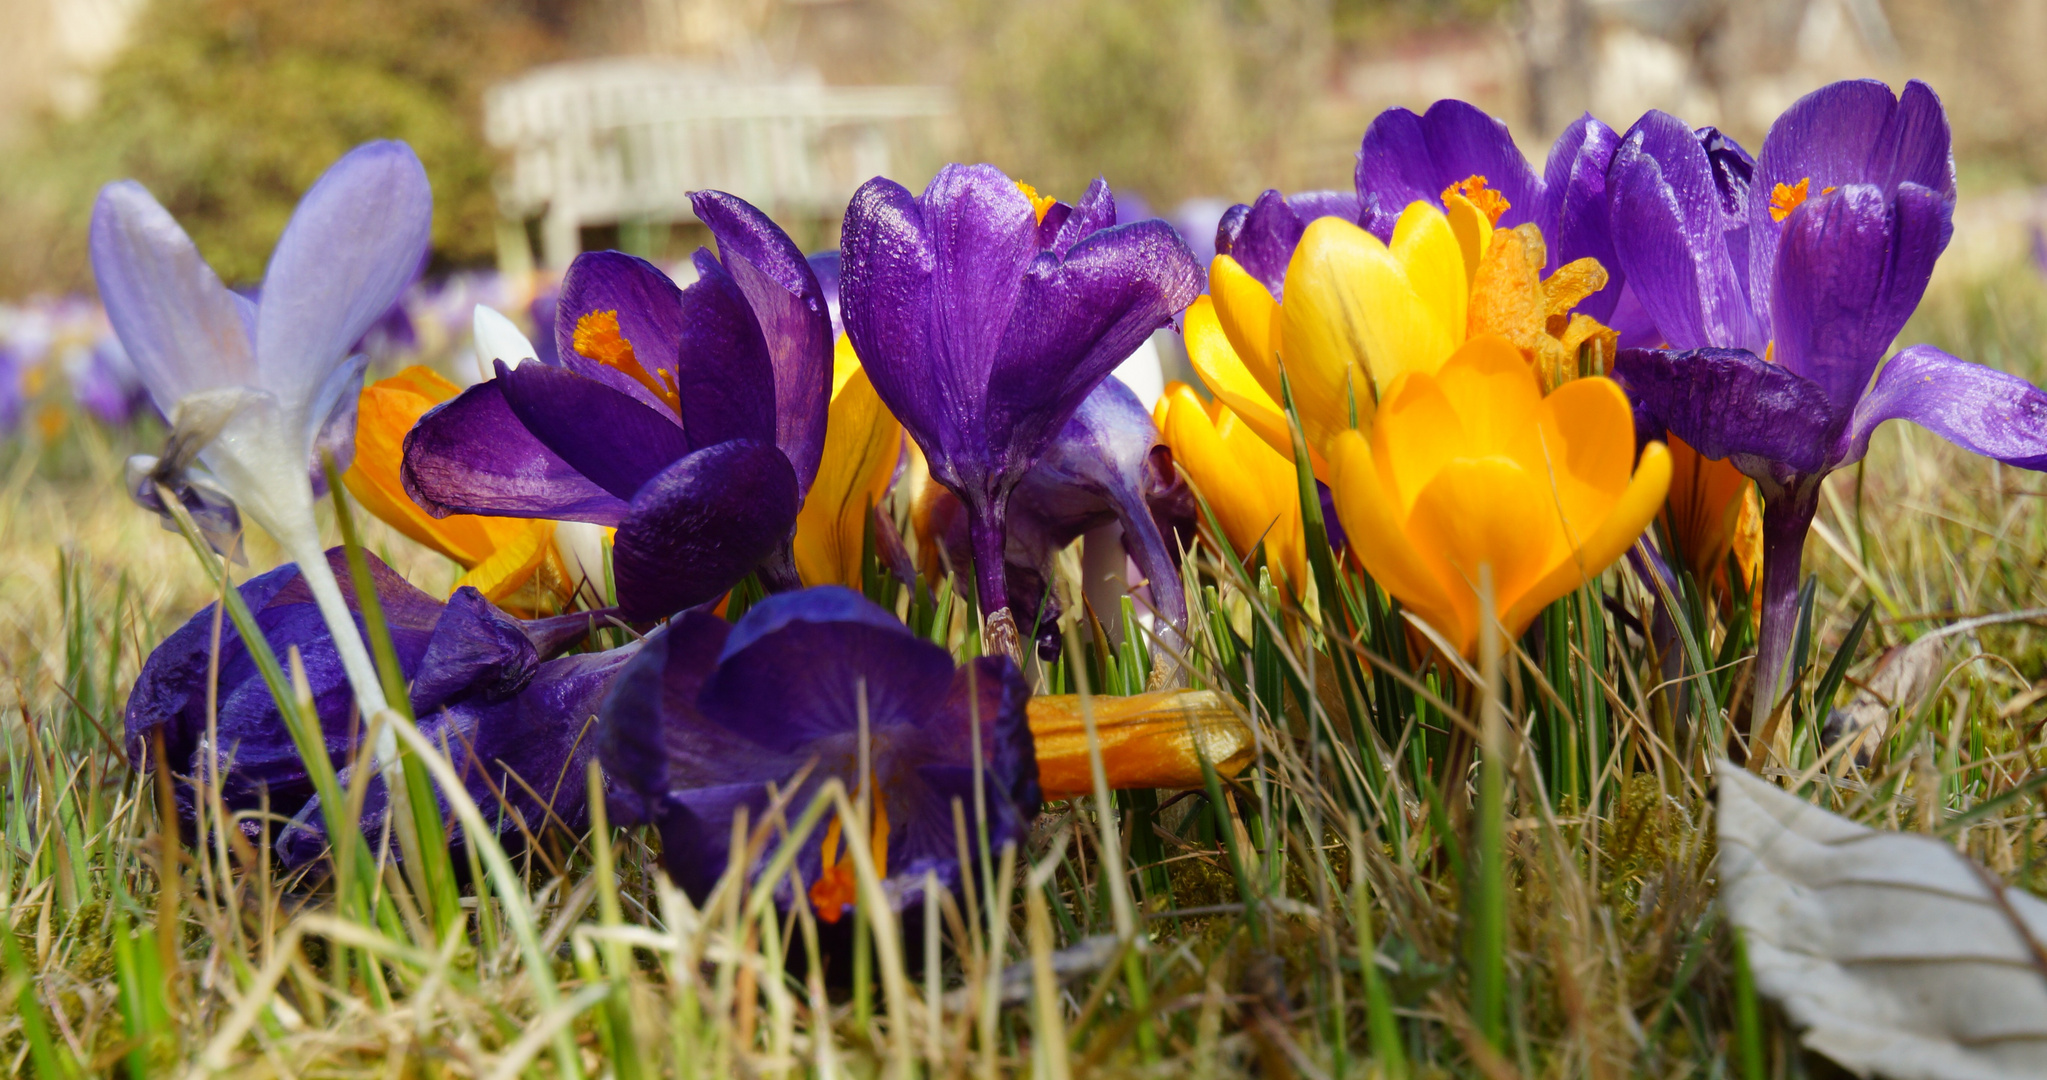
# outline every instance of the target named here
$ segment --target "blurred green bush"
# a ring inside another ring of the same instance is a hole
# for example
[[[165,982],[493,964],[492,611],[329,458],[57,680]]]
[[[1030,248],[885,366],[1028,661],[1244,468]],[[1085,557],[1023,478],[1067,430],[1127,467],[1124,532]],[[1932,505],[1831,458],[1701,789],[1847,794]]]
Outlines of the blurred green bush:
[[[44,118],[30,135],[6,151],[7,166],[0,170],[0,295],[89,287],[85,230],[98,186],[117,178],[138,178],[179,219],[225,281],[255,281],[297,198],[333,160],[357,143],[376,138],[403,138],[419,153],[434,184],[434,258],[447,265],[486,261],[493,253],[495,216],[490,185],[493,160],[480,137],[480,93],[493,81],[555,55],[559,47],[536,7],[499,0],[353,0],[347,3],[308,3],[301,0],[151,0],[133,29],[129,45],[103,75],[96,106],[75,120]]]

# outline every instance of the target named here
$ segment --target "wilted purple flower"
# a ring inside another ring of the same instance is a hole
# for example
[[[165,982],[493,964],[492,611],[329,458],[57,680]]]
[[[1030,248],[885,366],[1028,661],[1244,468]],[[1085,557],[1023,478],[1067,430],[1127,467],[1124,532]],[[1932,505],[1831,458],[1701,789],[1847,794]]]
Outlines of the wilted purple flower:
[[[368,556],[373,580],[422,732],[447,747],[473,798],[485,806],[497,806],[496,790],[536,833],[550,815],[578,829],[585,818],[583,771],[592,751],[583,729],[603,692],[634,648],[548,659],[585,636],[589,614],[526,622],[510,618],[465,586],[444,605],[412,586],[373,556]],[[309,810],[315,794],[308,772],[255,664],[232,622],[221,622],[216,744],[208,745],[208,681],[215,608],[208,606],[162,642],[146,660],[127,703],[126,740],[130,761],[144,768],[160,733],[172,771],[191,778],[217,777],[223,802],[229,813],[257,810],[267,796],[270,812],[287,818]],[[328,752],[339,768],[349,763],[367,722],[351,709],[350,688],[331,637],[297,564],[288,564],[245,582],[239,589],[270,645],[281,657],[291,646],[299,650]],[[307,812],[303,824],[278,835],[278,850],[291,865],[315,857],[327,842],[319,814]],[[364,818],[367,832],[379,821],[384,799],[381,782],[373,777]],[[192,788],[178,785],[178,811],[188,822],[196,815]],[[337,547],[321,561],[346,579],[346,559]],[[344,584],[346,604],[360,627],[355,592]],[[543,807],[530,792],[550,792],[551,806]],[[255,820],[241,826],[252,839],[261,831]]]
[[[879,396],[922,448],[934,477],[962,500],[967,512],[980,601],[992,650],[1020,656],[1003,559],[1012,492],[1084,400],[1113,368],[1194,299],[1201,286],[1201,272],[1171,226],[1155,220],[1114,227],[1115,206],[1107,184],[1098,180],[1076,205],[1053,204],[1040,216],[1024,190],[994,167],[948,165],[918,197],[892,181],[877,177],[858,190],[847,212],[842,237],[844,322]]]
[[[354,415],[364,362],[349,351],[411,281],[429,241],[432,196],[420,161],[404,143],[384,141],[358,146],[329,169],[300,202],[271,256],[258,303],[226,290],[178,224],[139,183],[124,181],[104,186],[94,210],[90,240],[92,264],[109,319],[153,399],[174,427],[163,457],[130,459],[130,493],[159,512],[158,483],[223,528],[235,508],[249,514],[308,570],[305,578],[341,641],[341,655],[359,700],[368,713],[385,703],[361,639],[340,632],[350,618],[321,554],[313,508],[324,449],[344,468],[352,452]],[[190,478],[195,457],[211,470],[212,481]]]
[[[1773,125],[1757,162],[1712,131],[1695,133],[1664,113],[1649,113],[1627,134],[1609,174],[1615,243],[1632,285],[1668,348],[1622,352],[1615,370],[1646,420],[1661,425],[1709,458],[1729,458],[1758,484],[1765,500],[1759,717],[1776,703],[1794,625],[1803,545],[1825,475],[1862,457],[1875,428],[1889,419],[1911,419],[1964,448],[2025,468],[2047,468],[2047,395],[2018,378],[1918,345],[1901,350],[1877,373],[1886,351],[1920,300],[1937,258],[1950,238],[1955,185],[1947,120],[1935,93],[1915,80],[1897,97],[1880,81],[1830,84],[1798,101]]]
[[[1049,588],[1058,554],[1088,531],[1112,522],[1122,527],[1122,543],[1143,574],[1158,615],[1177,632],[1185,631],[1187,609],[1173,551],[1153,516],[1153,498],[1177,493],[1176,472],[1154,461],[1154,451],[1165,454],[1152,419],[1133,391],[1116,379],[1106,379],[1090,394],[1038,461],[1018,484],[1012,497],[1005,555],[1007,585],[1019,624],[1044,660],[1055,658],[1060,650],[1060,597]],[[917,506],[923,532],[944,544],[954,565],[964,565],[973,552],[962,505],[940,487]],[[1095,611],[1106,622],[1117,619],[1116,609]]]
[[[646,261],[612,251],[579,255],[563,284],[554,328],[560,363],[497,364],[497,376],[431,411],[407,434],[402,475],[408,494],[430,512],[566,519],[616,527],[614,573],[622,608],[634,620],[654,619],[714,599],[758,567],[776,584],[793,577],[787,550],[799,506],[820,461],[831,378],[832,339],[827,308],[815,274],[783,231],[754,207],[721,192],[698,192],[692,203],[719,242],[720,254],[696,253],[697,281],[684,290]]]
[[[612,783],[613,821],[654,826],[661,833],[663,861],[671,878],[701,903],[728,867],[734,819],[742,812],[757,826],[771,805],[771,784],[800,810],[827,778],[874,798],[873,844],[890,901],[900,910],[921,902],[927,870],[950,890],[962,879],[954,816],[957,805],[976,837],[976,806],[986,805],[985,835],[992,850],[1022,840],[1040,804],[1037,766],[1025,708],[1029,693],[1015,665],[1006,657],[982,657],[957,668],[947,651],[915,636],[891,614],[850,590],[830,585],[768,597],[732,626],[700,610],[686,613],[646,637],[599,710],[598,754]],[[836,924],[850,907],[849,876],[834,827],[813,833],[793,862],[822,918]],[[868,737],[869,776],[860,776],[862,714]],[[776,853],[773,841],[749,871],[755,875]],[[786,905],[796,899],[786,882],[778,882],[777,900]]]

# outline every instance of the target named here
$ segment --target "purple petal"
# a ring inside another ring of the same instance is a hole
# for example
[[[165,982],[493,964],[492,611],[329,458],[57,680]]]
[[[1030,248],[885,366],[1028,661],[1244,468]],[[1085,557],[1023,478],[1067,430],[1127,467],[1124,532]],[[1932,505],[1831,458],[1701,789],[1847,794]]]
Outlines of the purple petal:
[[[1619,267],[1664,341],[1675,349],[1743,348],[1760,353],[1766,344],[1751,315],[1749,300],[1730,249],[1729,234],[1745,224],[1725,211],[1726,194],[1716,179],[1715,167],[1700,139],[1674,117],[1652,110],[1638,121],[1617,149],[1608,177],[1612,237]]]
[[[781,228],[751,205],[729,194],[708,191],[691,194],[692,207],[717,239],[719,258],[753,309],[772,359],[776,441],[797,471],[799,492],[807,492],[822,454],[832,376],[836,279],[829,296],[813,267]]]
[[[1615,256],[1609,217],[1606,176],[1620,137],[1612,129],[1587,114],[1569,126],[1553,147],[1545,170],[1544,201],[1539,223],[1549,247],[1548,267],[1553,270],[1582,257],[1596,258],[1609,275],[1607,286],[1578,304],[1576,310],[1603,321],[1610,317],[1626,279]]]
[[[619,525],[614,547],[614,575],[624,617],[637,621],[659,618],[714,599],[737,583],[789,539],[799,507],[794,474],[786,458],[771,443],[735,440],[689,453],[649,480],[633,499],[631,511]]]
[[[170,416],[180,398],[195,390],[255,382],[252,345],[234,296],[224,287],[181,228],[138,182],[123,181],[104,186],[93,209],[89,247],[95,277],[109,320],[160,411]]]
[[[540,661],[538,650],[519,622],[488,603],[476,589],[466,586],[456,591],[441,614],[413,679],[409,697],[416,716],[425,716],[450,701],[474,695],[495,702],[512,696],[527,685]]]
[[[1022,553],[1033,560],[1042,581],[1050,579],[1051,558],[1086,531],[1112,520],[1121,522],[1127,544],[1150,585],[1161,614],[1177,627],[1185,627],[1185,598],[1170,550],[1152,516],[1147,494],[1147,470],[1158,435],[1151,417],[1131,390],[1116,380],[1105,380],[1090,394],[1038,462],[1018,485],[1010,506],[1010,560]],[[1012,584],[1012,599],[1021,599]]]
[[[1477,175],[1485,178],[1488,187],[1505,196],[1510,206],[1496,224],[1508,228],[1537,219],[1541,206],[1543,186],[1515,144],[1505,124],[1466,102],[1448,99],[1437,101],[1421,116],[1403,108],[1388,109],[1377,116],[1365,132],[1355,172],[1355,184],[1360,204],[1360,225],[1387,241],[1399,214],[1414,200],[1440,206],[1443,189]]]
[[[1921,82],[1911,81],[1900,99],[1884,83],[1873,80],[1852,80],[1833,83],[1803,97],[1774,122],[1756,164],[1756,197],[1750,207],[1752,276],[1764,281],[1777,262],[1778,239],[1789,222],[1778,223],[1771,214],[1770,196],[1780,184],[1793,187],[1806,180],[1809,199],[1818,197],[1827,189],[1862,183],[1878,186],[1888,201],[1905,184],[1918,185],[1951,204],[1955,196],[1955,177],[1947,119],[1937,96]],[[1766,321],[1772,316],[1765,297],[1757,312]]]
[[[1023,292],[991,373],[987,394],[986,445],[1014,475],[1020,475],[1108,373],[1200,293],[1201,273],[1177,233],[1163,221],[1153,220],[1102,231],[1073,248],[1064,261],[1041,258],[1023,281]]]
[[[1849,449],[1842,460],[1853,461],[1865,454],[1870,436],[1881,423],[1893,419],[1910,420],[1970,451],[2022,468],[2047,471],[2047,394],[2019,377],[1960,359],[1927,345],[1916,345],[1902,351],[1886,365],[1856,409],[1844,438]]]
[[[843,228],[842,318],[879,396],[928,453],[942,458],[963,457],[980,449],[970,435],[986,411],[990,374],[1037,251],[1034,216],[1028,201],[1009,179],[991,166],[949,166],[942,170],[919,199],[881,177],[864,184],[849,206]]]
[[[691,450],[688,439],[670,415],[610,386],[566,368],[550,368],[533,363],[507,369],[500,360],[497,378],[506,406],[531,435],[580,474],[620,500],[631,500],[644,484]]]
[[[1249,273],[1266,285],[1275,297],[1282,297],[1284,277],[1290,260],[1308,222],[1278,190],[1268,189],[1259,196],[1242,219],[1228,251],[1232,258]]]
[[[254,353],[261,386],[288,402],[303,402],[411,283],[430,243],[432,196],[424,169],[409,146],[396,141],[377,141],[356,148],[332,165],[300,202],[277,245],[266,270],[254,337]]]
[[[1774,275],[1774,359],[1821,386],[1837,414],[1853,410],[1887,349],[1916,307],[1951,228],[1951,203],[1911,183],[1900,188],[1890,203],[1874,185],[1852,184],[1807,201],[1784,222]]]
[[[669,762],[733,756],[743,747],[736,736],[703,723],[696,711],[697,695],[716,664],[731,625],[705,611],[686,611],[642,639],[640,651],[619,674],[599,712],[603,719],[597,733],[598,755],[610,784],[608,806],[613,808],[613,824],[629,826],[653,821],[655,807],[669,787]],[[689,722],[667,723],[663,717],[690,717]]]
[[[777,439],[777,367],[761,325],[739,284],[709,252],[699,249],[694,260],[699,277],[680,295],[683,333],[674,367],[681,418],[691,449],[700,449],[736,438],[770,441]],[[826,338],[825,381],[801,393],[821,394],[817,401],[829,402],[829,342]]]
[[[505,380],[500,378],[476,385],[426,413],[406,435],[400,478],[410,499],[438,518],[457,513],[564,519],[616,526],[629,512],[629,503],[582,475],[529,431],[504,399]]]
[[[1801,475],[1821,472],[1835,464],[1829,457],[1846,415],[1833,412],[1820,386],[1785,368],[1740,350],[1702,349],[1683,352],[1664,350],[1627,350],[1620,353],[1613,373],[1637,407],[1710,459],[1734,458],[1748,472],[1751,459],[1781,466]]]
[[[323,498],[327,492],[325,458],[332,456],[337,473],[345,472],[352,462],[357,415],[364,375],[368,362],[368,356],[357,355],[334,369],[312,399],[309,415],[319,421],[312,434],[309,462],[309,478],[315,498]]]
[[[616,369],[583,356],[575,347],[576,331],[583,317],[608,311],[615,313],[620,334],[632,348],[635,360],[655,380],[674,376],[685,327],[680,290],[665,273],[645,260],[616,251],[584,252],[575,257],[561,284],[552,325],[556,354],[561,365],[637,398],[653,408],[667,410],[668,406],[647,387]],[[537,330],[544,331],[547,325],[535,322]]]
[[[1106,180],[1098,178],[1092,182],[1081,200],[1070,208],[1069,212],[1063,215],[1048,241],[1043,244],[1044,248],[1063,258],[1075,244],[1102,229],[1115,226],[1118,222],[1116,201]],[[1052,224],[1052,217],[1048,214],[1040,229],[1040,237],[1044,237],[1043,225]]]
[[[822,738],[857,733],[863,707],[871,731],[927,724],[947,695],[955,666],[949,652],[912,634],[906,626],[859,595],[843,588],[823,587],[776,595],[751,608],[727,639],[717,671],[706,683],[698,702],[706,718],[779,754],[791,754]]]

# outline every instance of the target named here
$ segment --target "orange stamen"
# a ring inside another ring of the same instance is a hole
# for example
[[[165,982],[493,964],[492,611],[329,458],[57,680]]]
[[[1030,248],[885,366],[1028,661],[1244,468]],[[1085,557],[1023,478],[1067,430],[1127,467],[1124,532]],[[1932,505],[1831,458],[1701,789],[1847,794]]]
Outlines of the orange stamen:
[[[1445,198],[1453,194],[1465,198],[1488,217],[1490,223],[1496,225],[1505,212],[1511,207],[1511,203],[1498,191],[1488,187],[1486,177],[1475,174],[1445,188],[1441,194]]]
[[[1808,177],[1800,179],[1795,185],[1776,184],[1770,196],[1770,212],[1774,222],[1781,223],[1808,199],[1812,180]],[[1825,195],[1834,191],[1835,187],[1824,187],[1819,194]]]
[[[854,903],[857,893],[857,881],[851,861],[841,862],[838,857],[842,836],[840,819],[835,816],[830,823],[820,850],[821,868],[819,879],[809,887],[809,897],[818,918],[827,923],[837,923],[846,905]],[[875,862],[877,876],[887,877],[889,824],[885,799],[876,796],[872,807],[873,821],[870,836],[870,846]]]
[[[1033,186],[1021,180],[1013,181],[1018,188],[1031,203],[1037,222],[1042,223],[1047,213],[1058,201],[1054,198],[1049,196],[1041,196]]]
[[[630,342],[623,337],[615,310],[589,312],[579,318],[573,336],[573,347],[579,355],[620,372],[640,384],[679,415],[681,410],[679,394],[669,373],[661,371],[659,381],[640,364]]]

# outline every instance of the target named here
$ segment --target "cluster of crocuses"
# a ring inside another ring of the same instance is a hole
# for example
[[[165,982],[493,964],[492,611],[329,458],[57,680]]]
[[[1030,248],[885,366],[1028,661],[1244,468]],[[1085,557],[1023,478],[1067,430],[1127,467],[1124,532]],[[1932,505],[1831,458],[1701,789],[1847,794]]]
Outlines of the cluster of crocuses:
[[[1311,605],[1299,468],[1311,470],[1345,564],[1372,577],[1445,654],[1473,655],[1489,630],[1519,636],[1546,605],[1605,573],[1664,512],[1671,551],[1642,549],[1644,564],[1749,574],[1748,537],[1761,536],[1762,694],[1777,687],[1817,485],[1889,418],[1911,418],[1970,448],[2028,468],[2047,464],[2047,397],[2022,381],[1916,346],[1875,372],[1947,240],[1954,188],[1945,117],[1929,89],[1858,82],[1824,87],[1787,111],[1754,159],[1725,136],[1651,112],[1623,136],[1587,116],[1563,134],[1538,177],[1498,121],[1459,101],[1382,114],[1364,135],[1353,193],[1266,194],[1224,215],[1207,275],[1165,221],[1123,219],[1105,182],[1068,205],[985,166],[948,166],[919,194],[877,177],[852,198],[838,251],[808,257],[763,212],[724,192],[691,196],[717,247],[696,253],[689,284],[617,251],[584,254],[569,269],[536,346],[495,310],[474,308],[476,351],[489,376],[465,390],[422,368],[362,388],[358,342],[410,280],[425,248],[431,198],[417,160],[402,144],[373,143],[346,156],[305,196],[255,301],[225,290],[168,215],[136,184],[110,185],[95,215],[91,250],[110,318],[174,432],[163,455],[131,464],[132,494],[160,512],[185,511],[224,548],[245,513],[278,538],[295,562],[242,586],[266,636],[299,649],[332,753],[353,755],[356,719],[384,709],[355,606],[317,542],[312,510],[328,455],[363,506],[469,571],[445,605],[378,568],[377,585],[419,723],[458,756],[466,780],[529,824],[583,821],[576,772],[595,753],[618,821],[653,825],[674,878],[699,896],[727,869],[737,819],[756,821],[836,778],[870,811],[805,840],[782,898],[835,921],[855,894],[842,846],[865,842],[899,903],[960,879],[967,819],[995,846],[1022,837],[1042,798],[1088,790],[1073,702],[1032,698],[1022,661],[1057,651],[1062,624],[1055,558],[1085,532],[1115,524],[1117,584],[1138,590],[1166,658],[1186,627],[1183,556],[1200,542],[1266,569],[1275,585]],[[306,776],[233,628],[213,655],[210,609],[152,655],[128,707],[133,752],[160,731],[173,763],[221,776],[228,803],[297,818],[279,848],[295,860],[319,854]],[[1172,786],[1244,766],[1249,744],[1210,696],[1166,693],[1107,708],[1097,737],[1110,786]],[[910,584],[946,573],[979,604],[981,656],[964,664],[858,593],[870,558]],[[1150,404],[1107,376],[1161,327],[1178,328],[1209,395],[1177,383]],[[569,652],[599,618],[646,631],[622,649]],[[731,624],[721,616],[729,593],[744,581],[769,595]],[[884,504],[907,503],[917,557]],[[207,725],[209,668],[218,669],[218,721]]]

